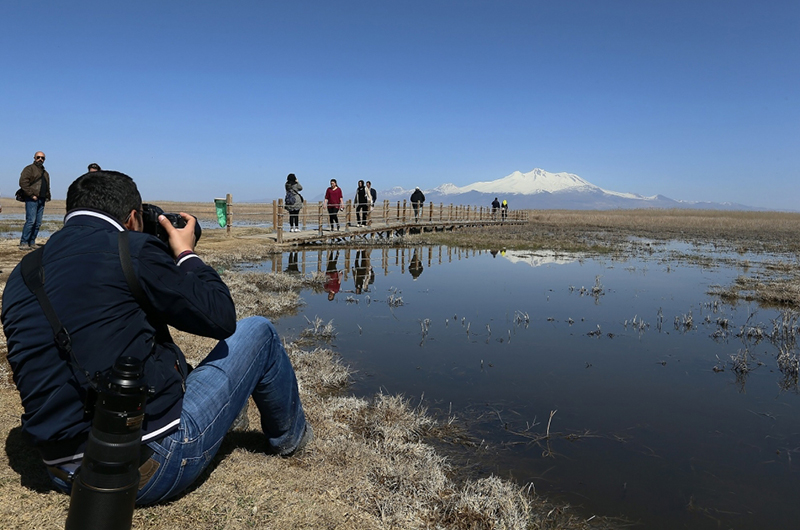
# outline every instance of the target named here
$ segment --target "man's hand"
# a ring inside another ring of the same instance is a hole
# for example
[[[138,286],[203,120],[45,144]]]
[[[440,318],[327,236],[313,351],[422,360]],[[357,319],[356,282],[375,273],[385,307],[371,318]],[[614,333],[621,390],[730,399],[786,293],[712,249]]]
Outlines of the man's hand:
[[[186,222],[186,227],[179,229],[173,227],[169,220],[163,215],[159,215],[158,219],[159,223],[167,233],[169,238],[169,244],[175,258],[185,251],[194,251],[196,243],[195,236],[195,228],[196,220],[193,216],[180,211],[179,214]]]
[[[31,196],[31,199],[35,201],[36,199],[37,201],[37,196],[33,195],[35,196]]]

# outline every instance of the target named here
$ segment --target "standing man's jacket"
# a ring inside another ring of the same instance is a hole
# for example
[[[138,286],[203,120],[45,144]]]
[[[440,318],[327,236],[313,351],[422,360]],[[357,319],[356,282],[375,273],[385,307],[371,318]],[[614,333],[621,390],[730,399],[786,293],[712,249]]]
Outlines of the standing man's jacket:
[[[89,210],[77,210],[67,214],[64,227],[52,235],[44,248],[43,263],[46,292],[58,317],[71,336],[73,349],[80,367],[92,374],[107,370],[119,356],[127,355],[144,360],[145,380],[155,393],[148,398],[143,426],[143,443],[158,439],[178,429],[187,372],[186,358],[169,336],[167,325],[192,334],[223,339],[234,333],[236,325],[235,309],[229,290],[214,269],[192,253],[175,264],[165,244],[155,237],[137,232],[130,232],[130,252],[136,277],[152,307],[152,314],[146,314],[132,294],[124,275],[118,251],[118,233],[124,229],[118,221],[103,213]],[[25,285],[19,264],[10,275],[3,294],[2,320],[7,340],[9,362],[23,403],[22,429],[39,449],[46,464],[55,465],[80,459],[91,424],[91,417],[84,417],[83,407],[89,384],[56,347],[51,328],[36,298]]]
[[[421,190],[417,189],[412,193],[412,194],[410,198],[411,202],[414,203],[421,204],[425,201],[425,197],[423,192]]]
[[[50,184],[50,179],[49,174],[44,167],[39,167],[35,163],[27,166],[22,170],[19,180],[19,185],[27,197],[33,197],[42,198],[46,201],[51,201]],[[46,192],[44,197],[40,197],[40,192],[42,188],[42,180],[44,180],[46,185]]]

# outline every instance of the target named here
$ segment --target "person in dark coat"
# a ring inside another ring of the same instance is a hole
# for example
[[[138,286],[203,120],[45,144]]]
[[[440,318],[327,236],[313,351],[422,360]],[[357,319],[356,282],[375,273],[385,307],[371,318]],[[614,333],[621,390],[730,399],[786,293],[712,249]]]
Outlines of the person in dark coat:
[[[314,436],[306,421],[293,368],[274,326],[260,315],[238,321],[232,296],[218,273],[195,253],[195,217],[180,213],[187,226],[177,230],[164,215],[157,220],[168,236],[168,243],[143,231],[144,223],[141,197],[133,180],[125,174],[105,170],[83,174],[67,190],[65,223],[43,247],[26,256],[10,275],[2,295],[2,322],[8,348],[7,359],[24,408],[20,430],[39,452],[55,487],[68,494],[81,464],[93,418],[83,410],[97,384],[85,374],[106,373],[121,356],[140,360],[146,385],[151,389],[143,414],[137,504],[158,503],[186,491],[210,464],[232,424],[251,396],[260,412],[265,451],[287,456],[301,450]],[[32,258],[41,258],[41,269],[31,277],[40,277],[53,312],[71,340],[72,356],[62,342],[54,340],[54,328],[37,298],[23,279],[22,271]],[[173,340],[168,327],[220,341],[192,371],[182,351]],[[126,259],[119,253],[127,245]]]
[[[496,221],[498,210],[500,209],[501,205],[497,197],[495,197],[495,198],[492,202],[491,207],[492,205],[492,219]]]
[[[299,213],[303,206],[303,198],[300,192],[303,188],[296,178],[295,174],[291,173],[287,176],[285,186],[286,194],[284,207],[289,213],[290,232],[299,232]]]
[[[51,199],[50,186],[50,177],[44,166],[46,157],[43,152],[39,151],[34,154],[34,162],[23,169],[20,175],[19,184],[24,196],[25,208],[25,221],[22,232],[19,246],[20,250],[29,250],[37,247],[36,240],[41,225],[45,203]]]
[[[416,187],[410,198],[412,205],[414,211],[415,221],[419,221],[419,212],[423,206],[425,200],[425,196],[418,186]]]
[[[371,197],[368,193],[363,180],[359,180],[354,201],[356,208],[356,217],[358,226],[366,225],[368,220]]]

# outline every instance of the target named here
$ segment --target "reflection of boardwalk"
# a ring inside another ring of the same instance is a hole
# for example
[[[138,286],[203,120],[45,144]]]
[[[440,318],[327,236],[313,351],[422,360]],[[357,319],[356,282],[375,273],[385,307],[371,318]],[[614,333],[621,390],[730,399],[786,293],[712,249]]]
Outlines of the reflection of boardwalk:
[[[337,281],[334,295],[339,292],[340,284],[343,292],[347,281],[354,280],[352,292],[372,291],[376,278],[376,273],[382,273],[384,277],[390,273],[390,267],[398,268],[402,274],[408,273],[416,280],[426,268],[493,253],[487,250],[471,250],[440,246],[419,246],[410,248],[366,248],[368,249],[346,248],[333,250],[298,250],[285,253],[271,261],[271,268],[273,272],[288,270],[305,275],[317,272],[326,274],[329,281],[333,280]],[[333,290],[326,288],[329,292]]]

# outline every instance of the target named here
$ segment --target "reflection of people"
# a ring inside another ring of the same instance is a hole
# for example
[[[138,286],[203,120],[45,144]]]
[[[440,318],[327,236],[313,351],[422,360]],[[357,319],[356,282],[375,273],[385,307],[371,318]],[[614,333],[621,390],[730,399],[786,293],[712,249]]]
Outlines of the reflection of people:
[[[339,225],[338,214],[342,207],[342,190],[338,187],[336,179],[331,179],[330,186],[326,191],[324,202],[328,209],[331,230],[339,230]]]
[[[369,213],[371,197],[366,188],[363,180],[359,180],[354,201],[356,208],[356,217],[358,226],[366,225],[367,223]]]
[[[492,208],[492,219],[496,221],[497,215],[497,213],[501,206],[499,201],[497,197],[495,197],[491,204]]]
[[[328,261],[326,271],[326,281],[324,285],[324,289],[328,294],[328,300],[333,301],[336,294],[340,291],[343,272],[338,269],[338,263],[339,253],[337,249],[334,255],[334,251],[329,251],[328,256]]]
[[[415,248],[409,265],[408,269],[414,280],[416,280],[422,273],[424,269],[422,262],[418,256],[417,250]]]
[[[289,253],[287,261],[287,267],[285,270],[286,273],[295,274],[299,274],[298,260],[299,262],[298,255],[298,251],[293,251]]]
[[[422,207],[425,200],[424,194],[419,187],[416,187],[410,198],[412,205],[414,211],[415,221],[419,221],[419,211]]]
[[[496,257],[498,253],[498,250],[490,250],[490,252],[493,258],[497,258]]]
[[[2,324],[7,338],[8,358],[24,408],[22,431],[39,450],[53,482],[63,492],[70,492],[70,479],[80,465],[93,419],[83,411],[91,384],[84,375],[106,372],[120,357],[129,356],[142,361],[146,386],[153,391],[147,400],[142,428],[140,483],[136,502],[143,505],[162,501],[184,492],[213,460],[223,438],[252,394],[260,413],[267,451],[289,456],[299,450],[314,436],[301,407],[295,374],[277,333],[269,320],[259,316],[236,321],[236,311],[229,290],[213,267],[206,265],[194,252],[195,217],[181,213],[187,227],[178,230],[162,215],[158,221],[168,236],[168,244],[142,231],[142,200],[133,179],[119,172],[101,171],[84,174],[69,186],[66,199],[67,213],[63,228],[53,234],[44,249],[27,255],[11,274],[3,294]],[[183,353],[171,338],[168,326],[185,332],[221,340],[191,373]],[[48,316],[21,275],[31,258],[41,258],[41,270],[26,279],[44,281],[50,309]],[[71,338],[72,356],[55,340],[49,318],[55,315]],[[118,254],[121,243],[130,247],[127,261]]]
[[[303,199],[300,193],[304,187],[297,181],[295,174],[291,173],[287,177],[285,185],[286,194],[285,203],[285,208],[289,213],[290,232],[299,232],[299,213],[303,206]]]
[[[19,185],[25,197],[25,220],[19,246],[20,250],[27,250],[37,247],[36,239],[41,225],[45,203],[51,199],[50,186],[50,177],[44,166],[45,158],[44,152],[39,151],[34,154],[34,162],[23,169],[19,179]]]
[[[354,271],[353,271],[356,294],[360,294],[364,291],[369,291],[369,284],[374,283],[374,274],[372,271],[370,260],[370,256],[371,250],[358,250],[356,254]]]
[[[92,172],[101,171],[101,167],[96,163],[90,163],[87,168],[88,172]]]

